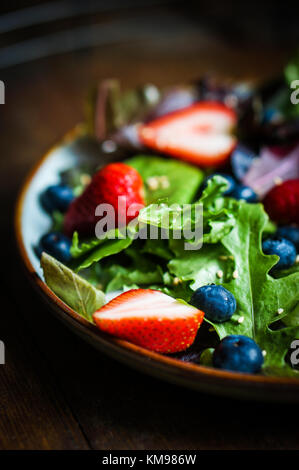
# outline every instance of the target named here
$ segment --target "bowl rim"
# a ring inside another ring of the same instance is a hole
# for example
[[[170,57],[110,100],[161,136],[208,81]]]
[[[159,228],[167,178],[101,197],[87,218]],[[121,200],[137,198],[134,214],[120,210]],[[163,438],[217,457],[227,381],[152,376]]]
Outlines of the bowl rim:
[[[151,351],[123,340],[111,336],[104,333],[77,313],[54,294],[36,272],[29,258],[22,235],[22,216],[25,197],[38,170],[57,148],[70,143],[76,138],[86,135],[85,126],[79,125],[67,133],[38,160],[27,175],[19,191],[16,202],[14,214],[14,233],[18,251],[27,275],[39,293],[56,311],[62,320],[72,324],[96,341],[101,342],[101,348],[109,354],[109,349],[113,350],[132,360],[146,362],[153,367],[159,367],[168,371],[186,374],[192,379],[213,381],[214,385],[221,386],[227,382],[232,386],[264,387],[269,386],[288,386],[299,391],[299,379],[290,377],[256,375],[227,371],[183,361]]]

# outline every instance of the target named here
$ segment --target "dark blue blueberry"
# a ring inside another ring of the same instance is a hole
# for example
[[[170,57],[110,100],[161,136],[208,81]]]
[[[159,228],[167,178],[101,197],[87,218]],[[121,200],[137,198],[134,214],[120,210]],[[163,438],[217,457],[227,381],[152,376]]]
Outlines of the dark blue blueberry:
[[[218,175],[224,178],[225,178],[228,183],[228,188],[224,193],[223,191],[223,195],[228,195],[234,190],[236,183],[234,179],[231,175],[222,173],[214,173],[205,178],[205,179],[202,184],[201,188],[202,192],[207,186],[209,180]]]
[[[264,360],[262,352],[260,348],[253,339],[242,335],[230,335],[222,339],[215,349],[213,356],[213,365],[217,368],[231,371],[249,373],[258,373],[261,369]]]
[[[231,165],[233,173],[236,178],[241,181],[250,168],[254,160],[257,156],[248,148],[242,145],[238,145],[234,150],[231,155],[230,160],[231,158]]]
[[[72,189],[66,185],[58,184],[56,185],[51,185],[42,193],[40,197],[40,201],[43,207],[47,212],[52,213],[55,209],[62,212],[66,212],[70,204],[74,198],[74,194]]]
[[[262,244],[263,252],[268,255],[278,255],[280,258],[278,262],[273,269],[286,269],[290,267],[295,263],[296,257],[296,249],[294,244],[290,241],[285,238],[279,237],[272,237],[264,240]]]
[[[282,237],[292,242],[295,246],[298,252],[299,248],[299,227],[291,226],[280,226],[275,234],[279,237]]]
[[[232,293],[220,285],[213,285],[208,285],[198,288],[193,294],[190,303],[204,312],[207,319],[214,322],[224,322],[230,319],[234,313],[236,309],[236,302],[235,298]]]
[[[39,245],[37,250],[40,254],[44,251],[58,260],[64,263],[70,262],[71,256],[70,249],[72,244],[70,239],[61,233],[57,232],[52,232],[44,235],[40,240]]]
[[[258,201],[258,198],[256,193],[255,193],[253,189],[248,186],[242,185],[236,185],[234,189],[230,195],[230,197],[234,198],[238,200],[244,200],[249,203],[254,203]]]

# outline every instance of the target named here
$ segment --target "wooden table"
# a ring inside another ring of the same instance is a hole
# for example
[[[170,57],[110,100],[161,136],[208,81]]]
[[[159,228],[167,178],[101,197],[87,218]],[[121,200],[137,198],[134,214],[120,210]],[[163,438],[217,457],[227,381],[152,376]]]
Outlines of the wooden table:
[[[288,51],[267,45],[262,47],[258,45],[251,46],[224,40],[207,32],[190,30],[187,35],[178,34],[162,40],[120,41],[78,52],[70,52],[4,69],[0,73],[6,85],[6,104],[1,107],[1,228],[2,240],[1,247],[2,295],[0,322],[0,338],[6,345],[6,364],[0,367],[0,449],[282,449],[299,448],[298,429],[298,409],[293,406],[241,402],[205,395],[164,383],[131,370],[94,350],[67,330],[46,308],[28,282],[20,265],[13,237],[12,219],[17,192],[26,174],[34,163],[73,126],[82,119],[82,104],[88,85],[105,77],[120,77],[125,87],[144,82],[151,82],[161,85],[191,80],[207,70],[222,76],[229,75],[238,78],[263,78],[279,71]]]

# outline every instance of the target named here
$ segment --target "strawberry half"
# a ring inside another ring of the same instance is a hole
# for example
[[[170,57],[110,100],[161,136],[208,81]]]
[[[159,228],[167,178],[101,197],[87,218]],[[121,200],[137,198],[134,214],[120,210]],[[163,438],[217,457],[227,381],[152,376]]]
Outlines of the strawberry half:
[[[181,110],[165,115],[140,127],[139,132],[140,139],[144,145],[156,151],[165,153],[177,158],[182,159],[201,166],[219,166],[225,162],[236,145],[236,139],[231,133],[237,122],[237,118],[234,111],[221,103],[205,101],[197,103]]]
[[[194,341],[199,327],[203,320],[204,314],[203,312],[191,306],[178,301],[167,295],[157,290],[143,289],[133,289],[122,294],[115,298],[103,307],[94,313],[93,317],[95,322],[99,329],[112,335],[129,341],[150,350],[162,353],[172,353],[181,351],[187,349]]]
[[[277,222],[282,223],[295,223],[299,224],[299,179],[294,179],[292,180],[288,180],[272,188],[268,193],[263,201],[266,212],[268,213],[271,219]]]
[[[118,204],[120,196],[125,196],[125,203],[123,206],[124,217],[123,224],[126,224],[137,216],[139,211],[137,208],[135,211],[133,206],[129,216],[126,212],[130,206],[134,205],[144,206],[143,191],[143,182],[141,177],[135,169],[123,163],[111,163],[99,170],[93,177],[91,182],[80,196],[73,201],[69,207],[64,220],[64,231],[66,235],[71,236],[75,230],[82,236],[94,235],[96,222],[100,219],[95,214],[96,207],[100,204],[109,204],[113,206],[115,213],[115,220],[112,222],[118,227]]]

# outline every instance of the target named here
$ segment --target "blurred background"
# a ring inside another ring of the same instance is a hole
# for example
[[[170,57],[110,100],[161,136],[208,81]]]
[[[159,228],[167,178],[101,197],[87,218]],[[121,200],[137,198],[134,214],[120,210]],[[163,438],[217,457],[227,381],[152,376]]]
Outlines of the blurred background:
[[[82,118],[83,108],[82,104],[89,86],[100,79],[113,76],[121,78],[124,88],[144,82],[153,82],[159,85],[171,84],[198,78],[202,73],[238,79],[260,80],[278,74],[299,43],[298,8],[289,1],[274,2],[254,0],[250,2],[206,0],[61,0],[25,1],[2,1],[0,7],[0,79],[6,84],[6,106],[0,110],[0,126],[8,134],[18,135],[18,139],[8,139],[2,142],[5,155],[13,154],[18,163],[18,170],[22,175],[34,160],[65,132]],[[2,158],[3,171],[7,171],[5,162]],[[21,153],[17,145],[22,145]]]
[[[299,30],[297,26],[297,9],[293,2],[287,1],[272,2],[262,1],[241,2],[236,0],[221,1],[213,0],[184,0],[91,0],[60,0],[47,1],[26,0],[22,1],[1,1],[0,12],[1,54],[0,67],[3,68],[61,53],[83,50],[93,47],[136,41],[152,41],[156,44],[162,42],[163,49],[168,42],[168,49],[173,51],[174,46],[186,47],[193,37],[195,43],[201,40],[199,33],[213,36],[215,41],[219,40],[246,48],[254,46],[274,48],[278,51],[285,47],[291,47],[298,42]]]
[[[0,80],[5,82],[6,104],[0,110],[0,124],[2,132],[0,171],[5,181],[15,182],[9,189],[15,194],[28,169],[47,149],[83,118],[83,104],[89,87],[103,78],[119,77],[124,88],[150,81],[160,86],[193,80],[206,73],[222,78],[258,80],[277,75],[299,44],[298,7],[288,0],[279,2],[261,1],[242,2],[235,0],[222,1],[212,0],[60,0],[46,1],[26,0],[20,1],[0,1]],[[6,187],[2,185],[0,190],[6,192]]]
[[[1,339],[6,343],[7,362],[0,375],[0,410],[0,448],[85,448],[78,434],[82,426],[89,446],[93,448],[230,448],[288,448],[299,446],[295,420],[289,421],[288,416],[294,417],[294,409],[277,417],[277,408],[231,402],[224,408],[219,400],[209,397],[204,407],[192,406],[197,398],[194,392],[182,390],[141,375],[97,353],[65,329],[46,309],[27,282],[20,268],[15,246],[12,222],[16,197],[25,176],[42,155],[68,131],[84,118],[84,101],[89,87],[99,80],[109,77],[119,77],[125,89],[147,81],[161,86],[194,80],[206,72],[221,78],[244,79],[258,81],[280,74],[283,66],[299,45],[298,8],[288,1],[144,0],[120,0],[0,1],[0,78],[5,84],[5,105],[0,105],[0,180],[2,259],[5,275],[2,298],[8,307],[0,318]],[[47,335],[41,335],[40,316]],[[50,354],[55,337],[55,354]],[[119,401],[119,389],[123,397]]]

